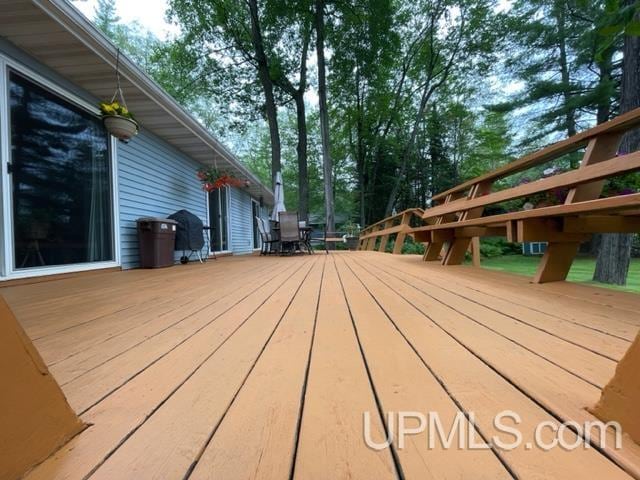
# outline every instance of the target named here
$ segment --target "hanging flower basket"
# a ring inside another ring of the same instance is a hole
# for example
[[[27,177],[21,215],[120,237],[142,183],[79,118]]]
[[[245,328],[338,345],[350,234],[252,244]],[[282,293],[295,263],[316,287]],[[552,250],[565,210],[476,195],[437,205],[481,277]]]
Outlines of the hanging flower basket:
[[[119,69],[120,52],[118,48],[116,60],[116,89],[114,94],[109,102],[100,103],[99,107],[102,114],[103,124],[109,133],[123,142],[128,143],[139,131],[139,125],[135,120],[133,115],[127,108],[120,82]]]
[[[139,132],[139,127],[136,121],[130,115],[128,116],[117,114],[105,113],[103,107],[110,107],[110,104],[101,104],[101,110],[103,113],[103,124],[109,133],[120,140],[127,142],[131,140]]]
[[[233,176],[214,167],[200,169],[197,173],[197,177],[201,182],[203,191],[210,192],[228,186],[241,187],[245,185],[246,181],[233,177]]]

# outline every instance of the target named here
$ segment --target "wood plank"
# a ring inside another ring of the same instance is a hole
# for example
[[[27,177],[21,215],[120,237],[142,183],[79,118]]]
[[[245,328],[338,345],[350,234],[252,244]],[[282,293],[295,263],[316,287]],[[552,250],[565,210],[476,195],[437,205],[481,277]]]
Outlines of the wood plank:
[[[431,280],[448,289],[469,296],[467,292],[478,293],[484,296],[481,303],[492,306],[499,305],[501,301],[511,305],[523,308],[541,317],[548,317],[628,342],[634,339],[640,327],[636,314],[630,315],[627,311],[590,302],[586,293],[591,288],[608,295],[609,290],[597,289],[580,285],[557,283],[545,289],[543,285],[531,284],[527,277],[486,269],[479,270],[467,267],[456,267],[452,269],[446,269],[435,265],[426,267],[415,259],[402,257],[403,262],[389,262],[381,258],[378,263],[385,266],[387,272],[391,268],[405,273],[418,280]],[[576,299],[558,292],[567,285],[577,288]],[[509,310],[502,313],[512,314]],[[636,306],[640,310],[640,301]],[[628,348],[623,345],[617,348]]]
[[[589,141],[583,158],[580,165],[580,170],[599,163],[606,162],[617,154],[620,143],[623,136],[623,132],[616,132],[609,134],[601,135]],[[596,199],[601,195],[604,184],[604,179],[590,183],[581,185],[573,189],[569,192],[565,203],[577,203],[582,201]]]
[[[199,459],[190,479],[195,480],[222,478],[244,478],[277,479],[288,478],[292,468],[300,410],[304,391],[306,373],[314,329],[323,271],[327,256],[318,261],[285,315],[284,319],[231,406]]]
[[[311,269],[307,267],[290,277],[276,295],[271,296],[246,323],[212,354],[184,384],[131,436],[97,470],[91,477],[96,480],[117,478],[123,471],[134,477],[163,478],[183,478],[198,459],[207,442],[253,369],[256,362],[282,323],[292,301],[297,298],[303,284]]]
[[[442,215],[454,213],[458,211],[464,211],[529,196],[534,194],[559,188],[572,187],[589,183],[593,186],[592,182],[615,176],[621,175],[640,169],[640,151],[618,157],[608,156],[609,160],[596,163],[567,172],[496,192],[471,198],[463,202],[438,206],[425,211],[423,218],[432,218]],[[581,194],[580,199],[573,203],[598,198],[599,194],[592,198],[587,198],[585,194]]]
[[[78,317],[79,323],[64,329],[39,338],[35,343],[46,359],[49,365],[54,365],[111,338],[124,334],[133,328],[163,316],[168,316],[212,303],[223,295],[224,291],[218,288],[219,283],[226,285],[235,281],[248,281],[250,276],[257,275],[261,271],[267,271],[267,264],[254,273],[245,266],[230,265],[228,271],[215,271],[206,276],[196,277],[194,285],[183,289],[176,289],[175,284],[170,281],[139,292],[133,306],[94,319],[89,310],[83,313],[89,320],[83,321]]]
[[[512,344],[514,348],[519,347],[533,355],[538,356],[551,364],[556,365],[573,375],[602,389],[614,374],[616,362],[576,344],[538,328],[527,322],[522,322],[487,307],[479,303],[468,300],[444,289],[433,283],[394,275],[391,277],[404,282],[409,282],[422,292],[428,292],[424,301],[434,309],[449,308],[459,316],[460,323],[474,323],[473,327],[482,326],[486,330],[485,334],[495,335]],[[385,276],[373,265],[364,269]]]
[[[368,280],[366,274],[361,277],[371,292],[382,305],[425,362],[441,377],[451,393],[466,410],[475,412],[476,426],[488,437],[497,435],[493,421],[496,415],[506,409],[517,412],[523,421],[517,426],[525,439],[520,448],[501,452],[502,458],[520,478],[630,478],[607,458],[593,448],[572,450],[556,449],[544,451],[536,447],[531,433],[540,422],[549,421],[555,423],[572,419],[581,422],[596,418],[584,411],[584,405],[589,405],[600,395],[598,389],[536,356],[522,351],[499,336],[485,330],[478,330],[474,324],[461,322],[455,311],[447,306],[439,306],[429,300],[427,295],[410,285],[402,282],[390,282],[388,276],[376,274],[377,280]],[[618,451],[613,448],[615,443],[611,438],[605,451],[637,476],[640,447],[624,438],[624,450]]]
[[[125,352],[134,348],[144,348],[151,339],[172,328],[176,328],[181,323],[205,309],[211,313],[215,307],[222,311],[235,303],[241,292],[253,291],[272,280],[274,276],[285,269],[282,265],[275,269],[270,265],[264,265],[272,270],[270,274],[263,277],[259,275],[247,278],[245,272],[239,273],[239,277],[235,279],[231,276],[227,280],[225,288],[218,288],[216,284],[204,285],[209,295],[203,294],[199,300],[192,300],[185,304],[164,312],[157,317],[153,310],[148,311],[148,321],[144,321],[144,316],[129,318],[132,324],[131,328],[120,334],[111,336],[97,344],[93,344],[60,362],[53,364],[50,369],[59,383],[63,386],[91,370],[107,363]]]
[[[62,387],[75,411],[83,412],[105,396],[113,392],[142,371],[148,366],[176,348],[182,346],[196,335],[201,335],[203,330],[214,328],[220,319],[234,318],[232,314],[237,313],[241,319],[243,314],[248,314],[270,296],[277,287],[292,271],[288,270],[271,278],[266,278],[261,286],[252,292],[239,289],[232,295],[227,296],[221,303],[208,306],[176,325],[151,338],[139,347],[127,351],[77,377]],[[297,263],[297,268],[301,268],[302,263]]]
[[[614,361],[618,361],[629,348],[630,340],[607,333],[605,329],[611,326],[610,322],[603,320],[588,326],[551,315],[543,311],[533,309],[518,303],[519,299],[503,295],[498,290],[498,295],[487,293],[476,283],[460,282],[450,276],[442,276],[436,273],[424,278],[424,282],[429,282],[461,298],[507,316],[517,322],[521,322],[574,344],[601,355]],[[405,268],[399,268],[379,262],[376,266],[376,270],[380,270],[392,276],[416,283],[423,281],[423,277],[419,276]],[[540,304],[540,297],[535,300]]]
[[[571,216],[589,213],[595,214],[600,212],[613,211],[623,211],[627,209],[634,209],[640,207],[640,194],[637,193],[628,195],[606,198],[582,202],[577,204],[559,205],[548,207],[544,207],[532,210],[513,212],[457,222],[454,227],[464,227],[501,224],[511,221],[530,218]],[[451,228],[451,224],[438,224],[413,228],[412,232],[428,231]]]
[[[577,240],[571,245],[566,244],[567,240],[563,239],[556,241],[550,239],[541,261],[534,277],[534,283],[545,283],[565,280],[571,267],[573,260],[577,254],[582,240]],[[613,160],[607,160],[616,153],[622,137],[621,132],[598,136],[589,142],[578,172],[583,172],[605,166],[629,156],[620,157]],[[570,190],[564,203],[567,205],[599,198],[602,192],[605,177],[586,184],[579,184]],[[557,245],[560,241],[563,245]],[[568,234],[569,236],[578,234]]]
[[[442,385],[393,325],[361,282],[363,271],[358,271],[358,279],[344,257],[337,263],[340,279],[368,367],[385,415],[401,412],[437,412],[443,425],[453,425],[456,417],[461,411]],[[404,448],[398,448],[398,438],[394,440],[404,478],[437,478],[512,479],[511,475],[501,463],[493,450],[475,450],[471,448],[445,448],[438,441],[432,449],[428,447],[427,429],[419,434],[407,438]],[[463,423],[465,429],[475,429],[465,417]]]
[[[401,254],[406,238],[408,229],[410,228],[410,224],[413,214],[412,212],[408,212],[403,214],[400,224],[403,228],[397,235],[395,240],[393,249],[392,254],[396,255]]]
[[[429,243],[425,246],[425,251],[423,257],[423,261],[434,261],[439,258],[445,244],[442,242],[434,242],[429,239]],[[425,219],[423,214],[423,220],[432,220],[436,226],[451,222],[457,219],[452,215],[443,215],[433,219]],[[453,193],[445,197],[444,203],[447,204],[453,203],[460,200],[463,195],[460,193]],[[419,241],[420,241],[418,234],[414,238]],[[414,229],[414,231],[420,231],[423,229]]]
[[[433,197],[434,200],[440,200],[452,193],[468,190],[473,184],[487,180],[496,180],[509,175],[526,170],[534,166],[543,164],[553,159],[574,151],[587,145],[589,140],[600,135],[618,132],[623,132],[632,128],[640,123],[640,107],[580,133],[569,138],[553,144],[543,149],[528,155],[497,169],[458,185]]]
[[[575,257],[579,251],[580,243],[553,242],[548,244],[543,257],[540,262],[536,273],[533,278],[533,283],[541,283],[556,282],[566,280],[569,271]]]
[[[371,412],[372,423],[371,427],[372,437],[376,439],[384,438],[384,431],[350,317],[348,307],[342,294],[334,262],[328,262],[324,276],[312,353],[293,478],[308,480],[323,480],[337,478],[372,479],[396,479],[397,475],[390,451],[376,451],[367,447],[364,441],[363,422],[363,412]]]
[[[590,235],[583,233],[579,233],[563,232],[562,218],[534,218],[536,219],[519,220],[515,222],[516,226],[515,230],[516,236],[513,240],[508,238],[509,241],[520,242],[541,242],[546,241],[552,243],[580,243],[588,240]]]
[[[572,217],[564,217],[562,220],[563,222],[562,231],[572,233],[640,233],[640,217],[636,216],[606,215],[600,216]]]
[[[248,297],[242,302],[207,325],[197,333],[152,363],[124,384],[116,391],[94,406],[81,417],[93,426],[74,439],[27,475],[28,480],[84,479],[107,458],[134,432],[191,377],[212,354],[231,337],[272,297],[277,301],[281,293],[286,293],[288,287],[285,282],[294,283],[302,268],[310,268],[309,257],[302,260],[295,258],[289,264],[290,270],[278,276],[273,282],[273,288]]]

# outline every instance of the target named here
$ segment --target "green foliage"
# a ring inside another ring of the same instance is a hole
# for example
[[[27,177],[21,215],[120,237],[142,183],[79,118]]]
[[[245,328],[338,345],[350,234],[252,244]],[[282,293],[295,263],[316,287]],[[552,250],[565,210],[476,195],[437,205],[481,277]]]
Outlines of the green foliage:
[[[507,255],[522,254],[522,249],[521,244],[508,242],[502,238],[482,238],[480,244],[480,250],[482,258],[492,258]]]

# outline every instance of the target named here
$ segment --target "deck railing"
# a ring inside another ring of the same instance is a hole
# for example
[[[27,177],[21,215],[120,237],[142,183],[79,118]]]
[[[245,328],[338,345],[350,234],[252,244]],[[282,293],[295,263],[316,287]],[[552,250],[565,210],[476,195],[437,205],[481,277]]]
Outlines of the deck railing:
[[[407,236],[412,235],[411,230],[412,230],[411,223],[412,218],[417,218],[421,219],[425,211],[420,208],[411,208],[386,218],[367,227],[361,231],[359,250],[376,250],[380,252],[385,252],[390,237],[396,237],[392,254],[400,254]]]

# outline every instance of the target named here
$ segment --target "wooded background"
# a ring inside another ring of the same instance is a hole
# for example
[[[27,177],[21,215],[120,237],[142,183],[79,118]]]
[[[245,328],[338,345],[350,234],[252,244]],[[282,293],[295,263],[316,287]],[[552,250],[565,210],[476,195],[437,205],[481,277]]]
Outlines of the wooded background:
[[[106,34],[215,134],[223,139],[267,185],[279,169],[284,177],[287,209],[299,211],[301,219],[319,218],[333,231],[336,221],[364,226],[405,208],[429,205],[431,195],[640,105],[640,1],[626,0],[168,0],[167,20],[179,26],[180,34],[161,41],[139,24],[125,24],[118,18],[112,0],[100,0],[93,20]],[[634,237],[627,235],[597,236],[588,248],[600,257],[596,274],[601,281],[618,282],[626,275]],[[507,187],[578,166],[579,152],[544,167],[518,175],[498,187]],[[607,192],[639,191],[640,176],[632,175],[609,182]],[[525,202],[548,203],[562,201],[562,191],[553,198],[534,198],[496,207],[505,210],[519,210]],[[622,149],[627,152],[639,149],[638,133],[626,136]]]

